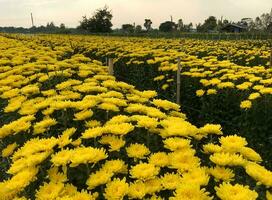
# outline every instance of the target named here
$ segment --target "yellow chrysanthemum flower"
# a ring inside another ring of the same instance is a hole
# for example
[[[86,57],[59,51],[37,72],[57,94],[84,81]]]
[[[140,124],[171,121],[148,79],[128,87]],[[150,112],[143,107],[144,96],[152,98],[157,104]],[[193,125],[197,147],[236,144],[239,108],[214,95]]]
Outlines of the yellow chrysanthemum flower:
[[[181,184],[177,189],[175,192],[175,195],[176,196],[168,198],[171,200],[180,200],[178,199],[186,200],[212,200],[212,197],[210,197],[208,192],[205,191],[205,189],[202,189],[198,186],[200,185],[186,184]]]
[[[159,173],[160,169],[154,165],[152,164],[145,163],[141,163],[134,166],[130,169],[130,174],[132,178],[142,180],[146,180],[153,179]]]
[[[218,166],[215,167],[207,169],[207,172],[215,178],[215,180],[219,181],[220,180],[226,181],[228,182],[232,180],[233,179],[235,175],[231,169]]]
[[[107,200],[112,200],[123,199],[124,196],[127,195],[129,189],[129,185],[130,184],[126,183],[126,179],[121,179],[123,180],[118,179],[114,179],[114,180],[106,184],[106,186],[104,196]]]
[[[245,100],[241,102],[240,107],[241,108],[246,110],[251,108],[252,106],[252,102],[248,100]]]
[[[134,143],[136,144],[131,144],[130,146],[126,148],[126,150],[128,157],[140,159],[145,158],[149,153],[150,155],[150,151],[144,144],[140,144]]]
[[[216,193],[216,194],[220,199],[225,200],[234,200],[232,199],[239,200],[245,200],[245,199],[249,200],[253,200],[257,199],[258,195],[254,190],[250,190],[248,186],[245,186],[238,184],[233,185],[229,183],[222,183],[219,187],[215,187]]]

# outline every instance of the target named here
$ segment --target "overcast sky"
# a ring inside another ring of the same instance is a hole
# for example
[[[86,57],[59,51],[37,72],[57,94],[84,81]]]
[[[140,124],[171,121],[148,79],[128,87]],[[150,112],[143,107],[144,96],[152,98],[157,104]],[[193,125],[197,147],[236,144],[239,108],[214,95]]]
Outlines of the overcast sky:
[[[119,27],[125,23],[134,23],[143,25],[144,19],[149,17],[153,22],[153,27],[158,27],[160,23],[167,20],[170,20],[170,15],[172,15],[175,22],[181,17],[185,23],[192,22],[194,25],[199,22],[203,22],[208,16],[213,15],[219,18],[222,16],[228,20],[237,21],[244,17],[250,17],[254,18],[265,12],[270,12],[272,5],[272,0],[0,0],[0,26],[14,26],[31,27],[30,13],[32,12],[34,17],[34,23],[36,26],[41,25],[45,25],[47,22],[54,21],[56,25],[63,23],[69,27],[76,27],[81,19],[83,15],[91,16],[96,9],[108,5],[114,16],[112,21],[115,27]]]

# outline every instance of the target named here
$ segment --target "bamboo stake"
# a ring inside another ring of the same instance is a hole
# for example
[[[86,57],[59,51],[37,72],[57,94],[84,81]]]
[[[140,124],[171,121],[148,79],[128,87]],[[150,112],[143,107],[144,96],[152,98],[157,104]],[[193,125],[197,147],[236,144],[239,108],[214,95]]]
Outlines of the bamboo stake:
[[[177,85],[176,98],[177,96],[176,103],[179,104],[180,104],[180,96],[181,82],[180,77],[181,65],[180,60],[181,62],[180,57],[178,57],[177,61],[178,61],[177,76]]]
[[[110,75],[114,75],[113,62],[113,58],[109,58],[108,60],[109,74]]]
[[[272,49],[271,47],[270,54],[270,68],[272,68]]]
[[[230,50],[228,46],[227,50],[228,50],[227,56],[227,60],[230,60]]]

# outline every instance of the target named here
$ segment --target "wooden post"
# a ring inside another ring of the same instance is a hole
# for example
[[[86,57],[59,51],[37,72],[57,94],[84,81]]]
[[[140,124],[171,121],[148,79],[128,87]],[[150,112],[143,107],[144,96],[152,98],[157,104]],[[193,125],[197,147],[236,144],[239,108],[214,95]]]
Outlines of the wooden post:
[[[272,49],[271,47],[270,54],[270,68],[272,68]]]
[[[228,45],[227,48],[227,60],[230,60],[230,49]]]
[[[113,62],[113,58],[109,58],[108,60],[109,74],[110,75],[114,75]]]
[[[176,102],[178,104],[180,104],[180,97],[181,83],[180,77],[181,67],[181,62],[180,64],[181,60],[179,56],[177,60],[178,61],[177,72],[177,84],[176,99],[177,97]]]

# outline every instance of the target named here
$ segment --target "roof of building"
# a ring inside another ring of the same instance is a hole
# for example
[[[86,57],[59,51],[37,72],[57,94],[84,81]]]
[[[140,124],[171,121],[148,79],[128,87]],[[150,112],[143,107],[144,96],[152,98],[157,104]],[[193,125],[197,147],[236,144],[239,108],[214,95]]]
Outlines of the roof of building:
[[[233,27],[243,29],[247,29],[247,27],[243,25],[237,24],[230,24],[230,23],[226,25],[222,28],[224,29],[228,27]]]

